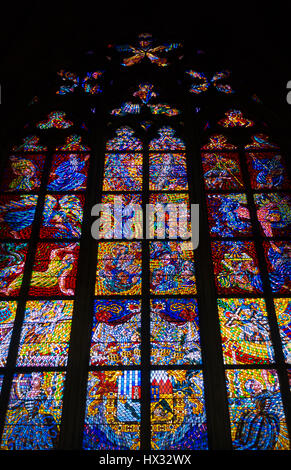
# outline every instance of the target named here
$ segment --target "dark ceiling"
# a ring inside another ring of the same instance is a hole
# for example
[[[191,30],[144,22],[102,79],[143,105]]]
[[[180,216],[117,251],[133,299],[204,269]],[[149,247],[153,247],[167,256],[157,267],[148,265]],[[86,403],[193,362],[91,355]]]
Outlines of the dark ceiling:
[[[133,37],[142,32],[151,32],[158,37],[187,40],[196,49],[200,48],[209,51],[218,61],[227,62],[239,69],[242,77],[271,108],[285,119],[290,120],[291,114],[291,107],[286,100],[286,82],[291,79],[290,54],[291,46],[288,21],[287,4],[251,2],[200,2],[179,0],[174,3],[164,1],[144,2],[103,2],[82,0],[76,3],[61,0],[57,2],[34,2],[8,3],[2,17],[0,34],[1,66],[1,107],[2,129],[10,123],[9,117],[24,105],[33,96],[37,83],[45,82],[47,74],[52,70],[56,70],[69,60],[77,59],[82,51],[94,48],[108,40],[116,40],[122,43],[123,39]]]

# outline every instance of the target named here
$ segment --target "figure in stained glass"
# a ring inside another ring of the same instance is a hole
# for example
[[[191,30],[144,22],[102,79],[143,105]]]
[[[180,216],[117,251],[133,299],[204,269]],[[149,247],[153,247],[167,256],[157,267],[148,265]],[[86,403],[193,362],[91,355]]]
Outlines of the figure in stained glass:
[[[265,252],[269,274],[269,278],[271,286],[272,292],[289,293],[291,290],[291,248],[289,242],[279,241],[272,241],[264,243]]]
[[[271,342],[270,334],[270,330],[267,317],[266,305],[263,299],[220,299],[218,299],[218,306],[223,348],[224,360],[225,364],[266,363],[273,362],[274,358],[274,353]]]
[[[251,226],[249,212],[247,206],[246,194],[232,194],[222,195],[212,194],[207,196],[208,214],[211,235],[215,236],[230,237],[251,235]]]
[[[80,196],[68,194],[63,196],[58,196],[46,195],[43,213],[42,225],[40,231],[40,238],[79,238],[81,234],[81,227],[84,199]]]
[[[151,282],[150,289],[152,294],[168,294],[187,293],[196,294],[196,287],[194,261],[193,251],[188,249],[183,249],[183,242],[150,242],[150,260]]]
[[[236,450],[260,450],[289,449],[289,440],[287,436],[287,432],[278,379],[275,371],[261,370],[248,370],[244,371],[227,371],[227,385],[229,396],[233,445]]]
[[[14,377],[5,426],[2,438],[1,449],[8,450],[49,450],[55,448],[58,440],[61,415],[61,407],[64,378],[64,373],[44,372],[33,372],[30,374],[19,374]]]
[[[76,264],[78,252],[78,243],[61,243],[57,244],[45,243],[39,243],[36,254],[35,263],[30,282],[30,295],[46,295],[61,294],[69,296],[74,295],[76,271]]]
[[[205,185],[207,190],[218,189],[239,189],[243,188],[242,176],[240,166],[238,154],[216,152],[214,153],[202,153],[202,161]]]
[[[13,155],[9,157],[8,164],[4,172],[4,176],[2,180],[1,189],[8,191],[31,191],[39,189],[41,178],[41,172],[43,168],[45,156],[43,155],[27,155],[24,157],[20,155],[18,156]]]
[[[72,153],[74,154],[56,154],[53,159],[51,172],[49,177],[48,190],[53,191],[62,191],[81,190],[86,188],[86,184],[87,176],[89,155],[83,155]]]
[[[141,244],[138,242],[122,243],[108,242],[108,243],[99,243],[96,286],[96,294],[137,294],[141,292]]]
[[[280,154],[258,153],[249,152],[247,156],[248,165],[251,179],[252,187],[255,189],[286,189],[290,187],[290,182],[286,170],[283,158]]]
[[[213,242],[212,245],[214,268],[217,286],[219,293],[262,292],[262,283],[261,276],[259,272],[258,263],[253,243],[239,241],[233,242],[226,241],[222,242]]]

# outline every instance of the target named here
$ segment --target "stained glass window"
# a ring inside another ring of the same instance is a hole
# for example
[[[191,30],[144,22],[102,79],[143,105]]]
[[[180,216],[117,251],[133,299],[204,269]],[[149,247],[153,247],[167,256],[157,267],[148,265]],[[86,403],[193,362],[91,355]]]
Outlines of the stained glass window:
[[[270,298],[270,292],[276,295],[290,294],[290,258],[288,241],[290,218],[290,194],[286,191],[290,186],[284,158],[269,136],[259,132],[248,137],[242,135],[239,147],[231,143],[231,137],[239,134],[232,134],[231,130],[227,136],[218,133],[208,137],[209,141],[201,147],[201,153],[209,232],[212,239],[211,246],[214,278],[217,292],[217,308],[228,399],[232,448],[236,450],[289,450],[290,445],[279,384],[278,371],[272,367],[276,362],[276,355],[280,355],[288,363],[289,352],[288,298]],[[236,132],[241,132],[240,128],[253,127],[257,124],[239,110],[233,109],[225,112],[225,117],[218,121],[218,126],[231,129],[236,128]]]
[[[271,119],[256,94],[243,99],[233,73],[227,68],[202,67],[202,50],[184,60],[183,41],[163,40],[144,32],[124,45],[112,43],[92,58],[90,50],[81,65],[63,66],[58,71],[48,101],[34,97],[29,105],[30,124],[26,124],[18,142],[9,142],[0,177],[0,449],[14,451],[81,450],[95,456],[101,451],[155,451],[159,452],[224,450],[251,451],[290,450],[290,301],[291,279],[290,250],[290,179],[285,136],[271,133]],[[191,238],[199,226],[198,244]],[[199,205],[199,215],[192,210],[194,204]]]

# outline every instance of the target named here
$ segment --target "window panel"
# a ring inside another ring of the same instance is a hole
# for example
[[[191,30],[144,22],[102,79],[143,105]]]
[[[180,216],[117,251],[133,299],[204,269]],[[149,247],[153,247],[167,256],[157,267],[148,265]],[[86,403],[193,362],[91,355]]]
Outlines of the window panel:
[[[17,362],[17,366],[35,366],[39,367],[46,366],[63,366],[67,365],[67,360],[70,337],[71,324],[73,309],[73,301],[51,300],[47,301],[28,301],[26,305],[25,316],[22,328]]]
[[[22,191],[31,192],[36,191],[40,188],[42,174],[45,158],[45,154],[38,154],[30,155],[27,154],[23,155],[14,155],[10,156],[7,164],[4,170],[4,174],[0,186],[0,190],[5,191]]]
[[[131,242],[127,243],[123,242],[111,242],[105,243],[100,242],[98,248],[98,255],[97,270],[95,290],[95,295],[115,295],[113,294],[124,295],[141,294],[141,243],[137,242]]]
[[[218,307],[224,359],[224,364],[258,364],[274,362],[274,353],[270,336],[270,330],[265,303],[264,299],[230,299],[220,298],[218,301]]]
[[[89,373],[87,393],[84,437],[83,440],[83,448],[87,450],[137,450],[140,446],[140,389],[141,385],[140,372],[129,370],[124,371],[118,370],[116,371],[101,371]]]
[[[19,295],[20,290],[22,282],[23,274],[27,251],[27,243],[14,243],[0,243],[0,293],[5,296],[14,295]]]
[[[290,448],[287,429],[285,420],[277,373],[273,370],[267,370],[254,369],[250,370],[226,370],[228,396],[231,426],[232,441],[235,450],[286,450]]]
[[[14,374],[13,381],[1,444],[1,450],[49,450],[57,447],[59,435],[61,417],[64,380],[65,375],[61,372],[34,372],[27,374]]]
[[[140,364],[140,345],[141,339],[140,335],[141,323],[141,300],[129,299],[127,300],[95,300],[94,305],[94,311],[90,358],[90,365],[135,365]]]
[[[80,238],[81,234],[81,228],[83,213],[84,201],[84,197],[81,195],[65,194],[67,195],[52,195],[50,194],[45,196],[45,200],[42,219],[42,224],[40,228],[40,238]]]
[[[161,154],[150,154],[149,157],[150,160],[149,165],[149,189],[152,191],[170,191],[168,190],[182,191],[188,189],[188,185],[185,154],[177,153],[165,153]]]
[[[184,449],[193,450],[200,450],[207,449],[207,435],[206,418],[204,402],[204,385],[201,371],[185,370],[169,370],[165,371],[159,370],[153,370],[151,373],[151,412],[152,434],[152,449],[157,450],[180,450]]]
[[[275,237],[280,236],[287,237],[291,235],[291,200],[290,195],[283,193],[263,193],[261,194],[254,194],[254,199],[256,207],[258,222],[259,220],[262,235],[269,237]]]
[[[212,194],[207,196],[208,216],[210,231],[211,236],[229,237],[248,236],[252,234],[252,229],[250,220],[250,216],[247,204],[247,199],[245,194],[227,194],[223,195],[219,194]]]
[[[17,302],[13,301],[1,301],[0,304],[0,366],[2,367],[6,365],[6,362],[11,339],[14,322],[16,313],[17,306]]]
[[[276,152],[248,152],[246,154],[251,183],[252,188],[256,190],[261,189],[290,189],[290,180],[289,180],[285,161],[282,155]]]
[[[290,299],[286,298],[275,298],[274,301],[275,309],[280,333],[285,360],[287,364],[291,364],[291,311],[290,313],[291,307],[291,303]]]
[[[212,242],[212,254],[214,266],[214,272],[217,289],[219,294],[232,294],[236,293],[241,294],[250,292],[255,293],[262,293],[262,283],[259,271],[258,262],[255,250],[254,243],[249,241],[237,241],[235,242],[223,241],[221,242]]]
[[[155,299],[151,300],[151,364],[168,365],[173,364],[177,365],[186,364],[201,364],[201,357],[199,333],[199,329],[198,308],[196,299],[176,299],[162,298],[158,300]]]
[[[290,248],[290,243],[283,241],[271,241],[269,242],[264,242],[264,248],[267,264],[269,274],[269,278],[272,291],[277,294],[286,294],[290,293],[291,289],[291,273]]]
[[[122,239],[142,238],[143,224],[141,204],[142,204],[142,197],[138,194],[103,194],[102,197],[101,202],[104,206],[100,214],[100,225],[99,230],[100,234],[100,238],[109,239],[115,238]]]
[[[214,153],[202,153],[202,161],[205,186],[207,190],[215,190],[219,189],[232,190],[237,189],[241,190],[244,188],[238,154],[234,153],[229,153],[218,151]]]
[[[18,195],[14,196],[6,195],[2,195],[0,198],[0,220],[1,218],[0,234],[1,238],[28,239],[31,234],[31,229],[35,214],[35,212],[38,196],[34,195]]]
[[[194,255],[191,243],[189,244],[185,242],[168,242],[162,241],[160,242],[150,242],[150,262],[151,284],[150,290],[151,294],[163,294],[167,295],[176,294],[196,294],[196,285],[194,263]]]
[[[72,153],[68,154],[57,153],[53,157],[51,169],[47,189],[50,191],[77,191],[86,189],[88,168],[89,154]]]
[[[77,261],[79,248],[79,243],[48,243],[40,242],[37,247],[35,257],[35,261],[30,282],[30,286],[29,293],[31,296],[42,295],[46,296],[61,295],[71,296],[74,295],[76,278]]]
[[[149,221],[149,231],[151,237],[164,238],[182,238],[186,240],[188,233],[190,237],[191,229],[190,210],[189,195],[186,193],[173,193],[169,194],[161,193],[152,193],[149,197],[149,204],[153,205],[152,209],[156,209],[156,213],[153,213]]]
[[[127,153],[125,154],[114,154],[105,154],[105,166],[103,184],[103,191],[141,191],[142,187],[142,154]]]

